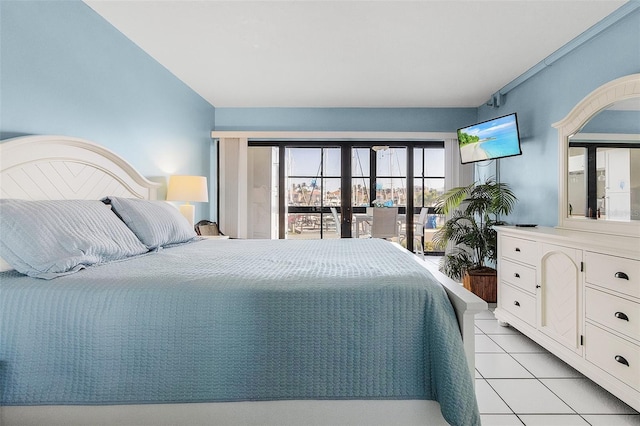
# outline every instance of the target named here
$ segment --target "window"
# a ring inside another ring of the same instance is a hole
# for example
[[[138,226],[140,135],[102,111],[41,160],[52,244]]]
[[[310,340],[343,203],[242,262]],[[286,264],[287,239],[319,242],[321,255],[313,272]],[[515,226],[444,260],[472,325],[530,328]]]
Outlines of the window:
[[[380,148],[373,148],[376,152],[376,174],[375,178],[376,186],[376,190],[375,199],[386,206],[407,206],[407,147],[384,147]]]
[[[403,221],[399,242],[408,248],[413,249],[414,222],[422,207],[432,208],[436,197],[444,192],[445,147],[443,141],[406,142],[348,141],[337,142],[321,141],[250,141],[250,147],[272,146],[279,160],[271,163],[279,164],[278,181],[279,195],[273,200],[278,204],[277,215],[277,235],[281,238],[346,238],[364,234],[355,232],[354,214],[363,215],[376,199],[384,204],[398,207]]]
[[[331,238],[336,238],[340,236],[339,225],[336,221],[331,208],[339,208],[341,204],[341,147],[285,147],[285,173],[287,193],[287,222],[286,237],[302,239]]]
[[[414,206],[418,211],[423,207],[433,207],[435,203],[436,198],[444,193],[445,183],[445,172],[444,167],[445,163],[444,148],[414,148]]]

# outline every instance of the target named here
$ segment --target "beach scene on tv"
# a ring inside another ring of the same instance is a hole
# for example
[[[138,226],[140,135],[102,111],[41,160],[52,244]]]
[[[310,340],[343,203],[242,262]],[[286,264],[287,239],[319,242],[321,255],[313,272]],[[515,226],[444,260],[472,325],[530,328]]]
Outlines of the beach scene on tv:
[[[508,156],[517,155],[521,153],[519,143],[517,124],[514,114],[481,123],[465,128],[458,130],[458,138],[462,163],[474,162]]]

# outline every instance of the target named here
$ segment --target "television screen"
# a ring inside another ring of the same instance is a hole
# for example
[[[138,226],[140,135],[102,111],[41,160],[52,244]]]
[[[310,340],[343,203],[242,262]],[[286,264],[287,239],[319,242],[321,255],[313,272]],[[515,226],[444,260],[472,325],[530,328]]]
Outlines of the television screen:
[[[460,151],[461,163],[464,164],[518,155],[522,154],[520,145],[520,141],[516,113],[511,114],[462,128],[457,130]]]

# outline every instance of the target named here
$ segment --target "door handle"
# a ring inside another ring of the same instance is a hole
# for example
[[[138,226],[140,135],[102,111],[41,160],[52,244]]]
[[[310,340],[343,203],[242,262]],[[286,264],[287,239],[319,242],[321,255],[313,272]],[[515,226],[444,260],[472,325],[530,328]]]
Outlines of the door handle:
[[[520,249],[516,247],[515,250],[516,252],[520,252],[521,250]]]
[[[520,278],[520,277],[519,273],[514,273],[514,277],[516,278]]]
[[[519,307],[520,305],[521,304],[517,301],[514,301],[514,305]]]
[[[629,321],[629,319],[627,315],[621,312],[615,312],[614,316],[619,319],[627,321]]]
[[[617,272],[613,275],[617,278],[622,279],[629,280],[629,278],[627,274],[623,272]]]
[[[624,365],[629,366],[629,362],[622,356],[618,355],[617,354],[614,358],[617,362]]]

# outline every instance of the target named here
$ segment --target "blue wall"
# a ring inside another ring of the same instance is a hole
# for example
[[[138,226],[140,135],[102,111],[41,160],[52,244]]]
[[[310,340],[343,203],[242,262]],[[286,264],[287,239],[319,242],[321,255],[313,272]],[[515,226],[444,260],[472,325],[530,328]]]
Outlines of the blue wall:
[[[477,117],[477,108],[216,108],[216,130],[275,131],[343,131],[428,132],[455,132],[456,129],[475,122]]]
[[[552,124],[562,119],[579,101],[602,84],[622,76],[640,72],[640,9],[636,9],[586,42],[511,90],[499,108],[483,105],[476,108],[223,108],[216,108],[216,130],[341,131],[400,131],[453,132],[460,127],[515,112],[518,116],[523,155],[490,162],[481,162],[476,165],[476,178],[480,180],[494,176],[511,185],[520,200],[511,216],[503,219],[513,223],[525,222],[551,226],[557,225],[558,213],[557,152],[558,136]]]
[[[499,180],[511,184],[519,200],[515,210],[507,220],[514,223],[536,223],[555,227],[558,221],[558,133],[552,124],[564,118],[576,104],[598,87],[619,77],[640,72],[640,8],[632,12],[594,37],[507,93],[504,104],[498,108],[483,106],[479,108],[478,119],[482,121],[517,111],[522,144],[523,156],[498,160]],[[477,168],[477,175],[495,174],[497,164],[492,164],[483,169]]]
[[[599,113],[588,122],[581,130],[582,133],[597,133],[640,134],[640,111],[610,110],[612,111],[603,111]]]
[[[550,126],[564,117],[582,98],[601,85],[613,79],[640,71],[640,8],[510,91],[500,107],[454,108],[214,108],[171,74],[81,1],[4,1],[0,2],[1,45],[0,92],[0,139],[29,134],[64,134],[93,140],[122,155],[146,176],[166,176],[172,173],[209,175],[212,158],[209,130],[392,131],[452,132],[460,127],[513,112],[518,112],[523,155],[476,166],[476,176],[481,177],[495,174],[498,168],[500,180],[511,184],[519,198],[516,210],[508,220],[515,222],[532,222],[553,226],[557,224],[557,131]],[[210,216],[206,205],[198,205],[197,218]]]
[[[0,88],[0,139],[33,134],[57,134],[89,139],[106,147],[124,157],[145,176],[166,182],[166,176],[173,174],[209,175],[211,142],[210,132],[214,127],[215,109],[81,1],[2,1],[0,5]],[[197,205],[196,218],[210,217],[208,204]]]

